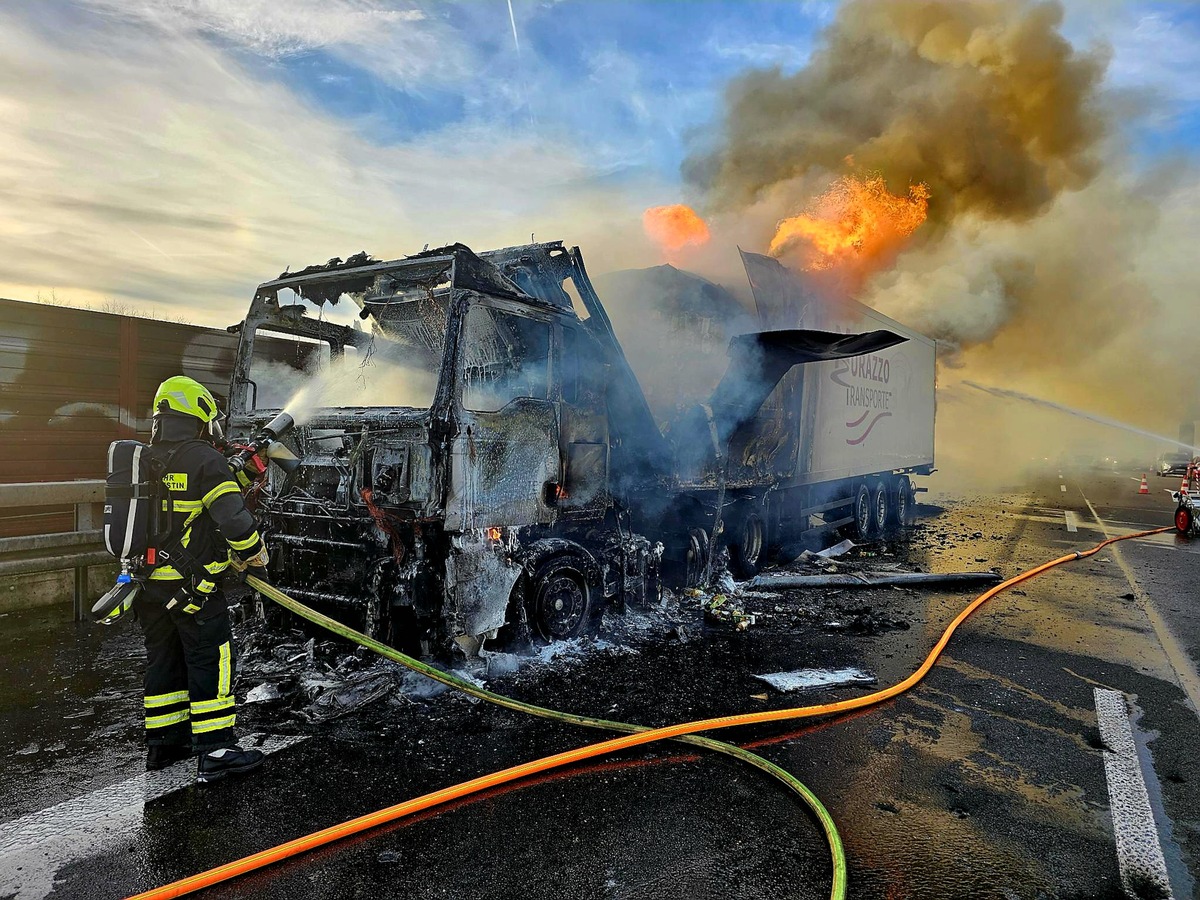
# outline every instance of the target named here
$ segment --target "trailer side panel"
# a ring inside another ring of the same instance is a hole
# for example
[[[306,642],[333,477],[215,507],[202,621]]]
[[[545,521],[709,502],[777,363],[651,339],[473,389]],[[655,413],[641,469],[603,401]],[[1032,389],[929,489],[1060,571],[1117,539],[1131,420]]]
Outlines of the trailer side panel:
[[[822,305],[819,313],[823,330],[848,333],[884,327],[909,339],[896,347],[847,360],[809,365],[805,374],[805,419],[810,431],[802,457],[801,474],[805,482],[823,482],[888,471],[925,469],[934,464],[935,342],[856,301],[842,301],[835,305]]]

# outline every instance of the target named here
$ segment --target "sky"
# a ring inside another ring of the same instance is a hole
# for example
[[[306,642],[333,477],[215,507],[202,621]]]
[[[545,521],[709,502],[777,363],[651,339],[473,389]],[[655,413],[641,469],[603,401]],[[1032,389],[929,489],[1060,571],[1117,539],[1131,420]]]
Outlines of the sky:
[[[280,272],[363,250],[387,259],[457,240],[480,249],[554,238],[582,246],[594,271],[660,262],[641,230],[641,211],[651,205],[694,200],[679,173],[682,160],[710,139],[727,82],[750,67],[801,68],[838,8],[834,2],[599,2],[595,0],[417,0],[15,0],[0,6],[0,297],[141,309],[219,327],[241,318],[255,286]],[[1106,89],[1122,115],[1120,136],[1146,168],[1195,157],[1200,147],[1200,4],[1068,0],[1064,32],[1080,47],[1099,42],[1112,47]]]

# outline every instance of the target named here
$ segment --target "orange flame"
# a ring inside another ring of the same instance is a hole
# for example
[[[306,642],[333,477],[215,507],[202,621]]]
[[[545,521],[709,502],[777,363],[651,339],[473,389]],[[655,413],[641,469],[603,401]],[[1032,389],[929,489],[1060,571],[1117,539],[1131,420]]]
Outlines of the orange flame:
[[[686,247],[703,245],[710,239],[710,233],[707,224],[692,208],[683,204],[675,204],[664,206],[650,207],[643,213],[643,226],[647,235],[658,244],[666,257],[670,258],[675,256]]]
[[[811,202],[808,212],[780,221],[768,252],[777,257],[806,243],[808,247],[806,270],[821,270],[848,265],[865,268],[898,250],[903,240],[913,233],[926,219],[929,195],[928,187],[922,183],[911,186],[907,197],[890,194],[881,175],[863,179],[848,175],[838,179],[827,192]]]

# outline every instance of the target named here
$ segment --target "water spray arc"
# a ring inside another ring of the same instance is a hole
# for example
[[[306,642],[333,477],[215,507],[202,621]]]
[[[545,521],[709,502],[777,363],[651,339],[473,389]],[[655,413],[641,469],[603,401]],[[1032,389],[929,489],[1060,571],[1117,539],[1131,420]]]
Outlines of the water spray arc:
[[[970,380],[963,380],[961,383],[971,388],[999,398],[1017,400],[1073,416],[1102,425],[1182,448],[1193,454],[1198,450],[1193,445],[1174,439],[1109,418],[1085,411],[1076,409],[1054,402],[1013,390],[986,386]]]

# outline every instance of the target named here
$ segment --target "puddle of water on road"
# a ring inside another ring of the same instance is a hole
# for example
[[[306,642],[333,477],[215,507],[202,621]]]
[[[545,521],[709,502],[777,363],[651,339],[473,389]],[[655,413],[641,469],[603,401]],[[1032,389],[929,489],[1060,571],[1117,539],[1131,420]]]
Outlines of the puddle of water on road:
[[[145,773],[10,822],[0,825],[0,896],[14,900],[41,900],[53,891],[57,874],[67,865],[113,849],[115,844],[134,838],[141,829],[147,805],[153,801],[194,785],[196,762],[189,760],[159,771]],[[307,738],[301,736],[285,737],[249,735],[242,738],[243,745],[271,754]]]
[[[971,714],[1012,723],[1022,728],[1060,738],[1078,745],[1080,736],[1032,720],[1015,718],[994,710],[973,710],[959,705],[953,696],[946,694],[938,697],[910,698],[917,706],[931,711],[939,723],[933,728],[929,716],[903,715],[896,718],[901,727],[894,740],[917,750],[929,758],[940,760],[941,767],[954,767],[966,782],[981,785],[985,784],[1001,798],[1020,797],[1024,818],[1057,829],[1069,825],[1077,830],[1100,835],[1097,818],[1084,814],[1084,791],[1077,785],[1065,782],[1052,776],[1039,779],[1037,772],[1026,771],[1017,761],[998,754],[987,746],[987,728],[980,732]]]
[[[1003,896],[1002,885],[1020,886],[1021,896],[1054,896],[1056,887],[1042,866],[1019,841],[982,831],[972,818],[982,804],[996,803],[995,790],[976,785],[966,792],[969,782],[955,769],[949,769],[941,751],[931,754],[901,734],[896,739],[910,748],[900,752],[868,753],[856,777],[855,798],[850,807],[835,811],[852,865],[851,883],[865,895],[925,898]]]
[[[1160,736],[1158,731],[1143,731],[1139,725],[1143,712],[1136,702],[1136,697],[1129,697],[1132,710],[1131,724],[1140,766],[1149,797],[1151,808],[1158,830],[1159,838],[1174,896],[1180,898],[1194,896],[1196,884],[1183,860],[1182,850],[1173,833],[1173,822],[1166,812],[1163,800],[1162,787],[1155,769],[1149,744]]]
[[[939,667],[956,671],[968,678],[994,681],[1005,689],[1029,698],[1032,702],[1044,705],[1054,710],[1059,716],[1076,721],[1082,724],[1091,725],[1094,717],[1089,710],[1071,706],[1063,702],[1047,698],[1033,691],[1021,684],[1001,674],[973,665],[958,658],[945,654],[939,660]]]

